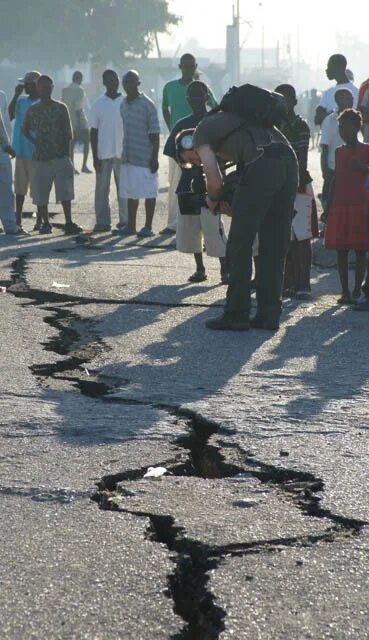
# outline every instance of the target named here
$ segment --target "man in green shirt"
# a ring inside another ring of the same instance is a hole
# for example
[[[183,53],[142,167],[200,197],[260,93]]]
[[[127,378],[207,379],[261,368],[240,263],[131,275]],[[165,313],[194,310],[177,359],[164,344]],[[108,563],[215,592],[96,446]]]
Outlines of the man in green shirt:
[[[191,108],[187,100],[187,89],[189,85],[194,79],[197,69],[196,58],[191,54],[187,53],[181,56],[179,67],[182,73],[181,78],[169,82],[164,86],[163,93],[162,107],[163,117],[168,127],[170,132],[178,121],[183,118],[192,114]],[[169,183],[168,206],[168,221],[167,225],[160,233],[164,235],[174,235],[176,231],[176,224],[178,212],[178,200],[176,194],[176,190],[181,174],[178,164],[171,158],[169,158]],[[217,104],[216,100],[212,92],[208,87],[208,106],[213,109]]]

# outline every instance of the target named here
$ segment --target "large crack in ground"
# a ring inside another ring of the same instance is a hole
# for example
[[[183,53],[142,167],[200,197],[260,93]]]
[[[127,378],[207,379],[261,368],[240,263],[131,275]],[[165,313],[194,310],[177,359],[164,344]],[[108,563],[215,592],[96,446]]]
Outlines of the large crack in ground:
[[[186,536],[185,527],[179,525],[171,514],[160,514],[145,510],[124,508],[115,498],[130,494],[123,482],[140,480],[147,468],[130,469],[118,474],[104,476],[98,484],[97,490],[92,497],[102,510],[113,509],[149,520],[148,533],[150,540],[166,545],[175,567],[168,577],[166,595],[172,599],[174,611],[184,620],[183,630],[173,640],[212,640],[218,638],[225,627],[226,612],[218,604],[208,585],[211,572],[215,570],[225,557],[278,551],[281,547],[305,546],[336,541],[343,537],[358,535],[367,522],[346,518],[321,507],[321,503],[324,481],[309,473],[266,464],[230,440],[233,431],[226,431],[215,421],[211,421],[185,408],[135,399],[110,397],[115,385],[88,374],[87,365],[100,351],[109,348],[99,335],[92,320],[81,318],[75,310],[77,305],[93,303],[174,306],[208,306],[192,304],[164,304],[138,300],[107,300],[69,296],[61,293],[47,292],[29,287],[27,280],[27,254],[14,261],[9,289],[14,296],[27,300],[24,305],[37,305],[45,311],[44,321],[59,333],[44,343],[44,349],[65,357],[55,363],[32,365],[31,370],[40,382],[68,383],[85,395],[107,402],[143,405],[166,411],[176,420],[185,421],[189,434],[174,441],[180,454],[160,463],[176,476],[197,477],[218,480],[240,476],[256,478],[264,484],[273,486],[297,508],[305,517],[324,518],[332,523],[324,532],[316,535],[283,537],[259,541],[213,546]],[[13,489],[33,499],[70,501],[75,496],[19,489]],[[226,433],[228,442],[220,440]],[[11,489],[3,488],[0,492],[5,492]]]
[[[92,497],[102,510],[114,510],[149,519],[148,533],[150,540],[166,545],[170,553],[176,554],[172,558],[174,569],[167,579],[168,586],[166,594],[174,601],[174,611],[186,622],[181,633],[175,636],[176,640],[216,640],[225,628],[226,611],[220,607],[208,586],[211,573],[215,571],[225,558],[244,556],[257,553],[277,553],[284,547],[310,547],[317,544],[332,543],[344,538],[358,535],[367,522],[340,516],[320,507],[321,493],[324,489],[324,481],[310,474],[267,465],[234,445],[233,450],[237,452],[237,459],[230,463],[225,458],[225,449],[209,444],[209,439],[219,431],[214,422],[208,423],[194,414],[188,421],[189,435],[176,440],[175,444],[186,451],[187,459],[181,461],[165,460],[160,464],[175,476],[189,475],[203,478],[222,479],[243,475],[257,478],[263,483],[275,486],[307,517],[324,518],[332,523],[323,533],[288,537],[215,546],[188,537],[184,527],[177,524],[173,516],[168,514],[160,515],[152,512],[122,507],[120,497],[130,497],[130,490],[125,488],[124,482],[141,479],[146,469],[142,468],[129,470],[122,473],[103,477],[98,484],[98,490]]]

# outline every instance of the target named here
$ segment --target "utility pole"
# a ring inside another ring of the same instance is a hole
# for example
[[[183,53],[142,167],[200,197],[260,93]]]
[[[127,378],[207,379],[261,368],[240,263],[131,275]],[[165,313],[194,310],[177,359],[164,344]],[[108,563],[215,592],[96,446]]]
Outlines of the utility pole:
[[[235,19],[236,35],[236,54],[235,69],[235,73],[237,85],[241,84],[240,83],[241,68],[240,51],[240,0],[236,0],[236,11],[234,21]]]

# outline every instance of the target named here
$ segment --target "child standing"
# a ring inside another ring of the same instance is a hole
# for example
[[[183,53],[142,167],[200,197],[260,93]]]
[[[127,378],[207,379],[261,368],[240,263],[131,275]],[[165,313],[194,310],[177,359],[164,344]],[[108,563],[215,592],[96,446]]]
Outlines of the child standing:
[[[176,247],[179,252],[193,254],[196,265],[196,270],[189,278],[189,282],[201,282],[208,280],[203,259],[203,246],[205,242],[207,256],[219,258],[221,280],[222,284],[228,284],[228,277],[226,265],[226,247],[227,239],[220,215],[215,216],[206,208],[204,199],[204,205],[201,209],[200,215],[179,215],[177,221]],[[192,115],[179,120],[173,129],[164,147],[164,154],[178,162],[176,141],[180,138],[179,134],[183,131],[187,134],[193,132],[201,120],[207,115],[207,102],[209,98],[207,85],[200,81],[193,81],[187,88],[187,100],[192,110]],[[183,192],[190,191],[190,187],[192,174],[190,169],[181,167],[182,173],[177,189],[177,194]]]
[[[366,252],[369,248],[369,241],[366,220],[369,196],[366,186],[366,182],[369,171],[369,144],[358,142],[358,134],[362,126],[362,117],[359,111],[352,109],[347,109],[339,115],[339,133],[345,144],[336,150],[335,172],[328,207],[328,217],[325,235],[325,246],[329,249],[336,249],[337,255],[339,275],[342,289],[342,296],[336,301],[340,304],[350,304],[361,296],[361,287],[365,271],[365,258]],[[348,254],[350,250],[354,250],[356,254],[355,279],[354,289],[351,296],[348,279]]]
[[[296,92],[294,87],[288,84],[278,85],[275,91],[285,96],[286,112],[280,129],[290,143],[296,153],[299,169],[299,186],[295,201],[295,215],[292,221],[291,240],[286,262],[284,280],[284,295],[290,295],[300,300],[311,300],[310,276],[312,255],[311,246],[311,237],[318,237],[318,228],[317,213],[311,177],[307,167],[308,161],[308,153],[310,141],[310,130],[307,122],[294,112],[297,104]]]

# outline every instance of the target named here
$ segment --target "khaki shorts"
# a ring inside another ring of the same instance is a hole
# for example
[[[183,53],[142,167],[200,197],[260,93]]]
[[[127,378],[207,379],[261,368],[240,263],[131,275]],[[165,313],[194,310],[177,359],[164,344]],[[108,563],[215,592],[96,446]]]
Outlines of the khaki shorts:
[[[17,157],[15,163],[14,186],[14,190],[16,195],[24,196],[27,194],[30,184],[31,180],[32,164],[32,160],[19,157]]]
[[[74,169],[70,157],[58,158],[47,161],[32,161],[32,176],[31,183],[33,203],[39,206],[47,206],[49,201],[49,196],[54,182],[55,186],[55,194],[57,202],[70,201],[74,199]]]
[[[213,215],[209,209],[202,207],[200,215],[178,215],[177,224],[176,247],[179,252],[186,253],[202,253],[204,241],[206,248],[206,252],[209,257],[214,257],[223,258],[226,254],[226,250],[227,238],[222,221],[219,215]]]

